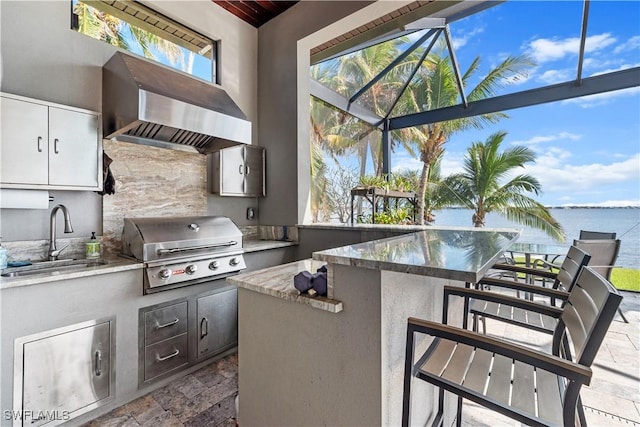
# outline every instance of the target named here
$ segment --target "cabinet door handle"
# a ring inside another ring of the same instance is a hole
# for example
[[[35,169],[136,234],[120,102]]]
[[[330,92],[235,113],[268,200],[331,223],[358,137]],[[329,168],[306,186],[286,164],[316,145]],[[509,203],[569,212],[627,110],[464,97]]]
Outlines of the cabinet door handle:
[[[202,339],[208,335],[208,319],[205,317],[204,316],[201,320],[200,325],[200,339]]]
[[[40,136],[38,136],[37,139],[37,150],[38,152],[42,152],[42,139],[44,139]]]
[[[180,319],[176,318],[174,320],[167,323],[160,325],[156,318],[156,322],[155,329],[159,329],[171,326],[176,324],[180,321],[178,320]]]
[[[58,145],[59,139],[55,138],[57,139],[54,139],[54,150],[55,154],[59,154]]]
[[[246,175],[249,175],[250,173],[250,168],[247,164],[245,167],[245,171]]]
[[[177,356],[180,352],[177,348],[174,348],[174,352],[168,355],[163,357],[158,354],[156,354],[156,362],[162,362]]]
[[[101,363],[102,359],[101,352],[100,350],[97,350],[94,355],[94,372],[95,376],[101,376],[102,373],[101,368]]]
[[[239,174],[242,175],[244,171],[244,167],[241,163],[241,165],[239,165]]]

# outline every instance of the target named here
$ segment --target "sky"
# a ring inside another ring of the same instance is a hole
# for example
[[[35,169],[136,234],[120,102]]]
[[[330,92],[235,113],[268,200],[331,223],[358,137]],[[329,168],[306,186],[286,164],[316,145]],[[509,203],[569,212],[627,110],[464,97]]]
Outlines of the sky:
[[[541,183],[543,193],[532,197],[548,206],[578,205],[601,206],[640,206],[640,87],[625,90],[508,111],[509,118],[487,127],[453,135],[446,144],[443,165],[443,175],[462,172],[462,158],[471,142],[482,141],[497,131],[507,131],[503,148],[519,145],[529,147],[537,156],[535,164],[527,165],[524,172],[536,177]],[[480,56],[484,69],[494,67],[508,55],[529,55],[538,63],[525,79],[510,83],[503,93],[517,92],[576,79],[583,1],[515,1],[506,2],[475,15],[450,24],[456,54],[461,70],[465,71],[474,57]],[[590,4],[583,77],[640,66],[640,1],[599,1]],[[398,151],[392,155],[392,171],[421,168],[421,163],[406,152]]]

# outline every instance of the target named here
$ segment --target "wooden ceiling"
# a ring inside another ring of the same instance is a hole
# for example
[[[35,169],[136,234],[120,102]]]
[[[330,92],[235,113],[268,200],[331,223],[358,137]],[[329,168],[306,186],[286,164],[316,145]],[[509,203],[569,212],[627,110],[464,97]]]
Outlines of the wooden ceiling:
[[[231,13],[257,28],[263,24],[286,10],[299,1],[261,0],[211,0],[216,4],[222,7]]]

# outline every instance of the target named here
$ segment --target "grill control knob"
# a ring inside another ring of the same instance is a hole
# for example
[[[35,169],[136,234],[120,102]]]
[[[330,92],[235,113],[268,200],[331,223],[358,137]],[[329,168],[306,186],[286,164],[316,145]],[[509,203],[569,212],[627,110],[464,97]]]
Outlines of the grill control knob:
[[[238,259],[234,257],[230,259],[229,264],[232,266],[236,266],[240,263]]]
[[[211,270],[216,270],[219,266],[219,261],[213,261],[209,264],[208,268]]]
[[[190,275],[194,274],[197,270],[197,265],[191,264],[193,265],[189,265],[185,268],[185,272]]]
[[[172,271],[171,270],[167,268],[162,268],[158,273],[158,277],[162,279],[167,279],[171,277],[172,273]]]

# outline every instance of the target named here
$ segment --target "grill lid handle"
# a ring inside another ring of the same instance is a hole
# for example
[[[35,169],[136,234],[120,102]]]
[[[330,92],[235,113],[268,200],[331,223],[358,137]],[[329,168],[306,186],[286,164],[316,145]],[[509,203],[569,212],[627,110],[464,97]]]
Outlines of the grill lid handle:
[[[176,248],[158,249],[157,254],[161,256],[163,255],[170,254],[200,250],[234,246],[239,242],[236,241],[231,241],[223,243],[210,245],[195,246],[184,248]]]

